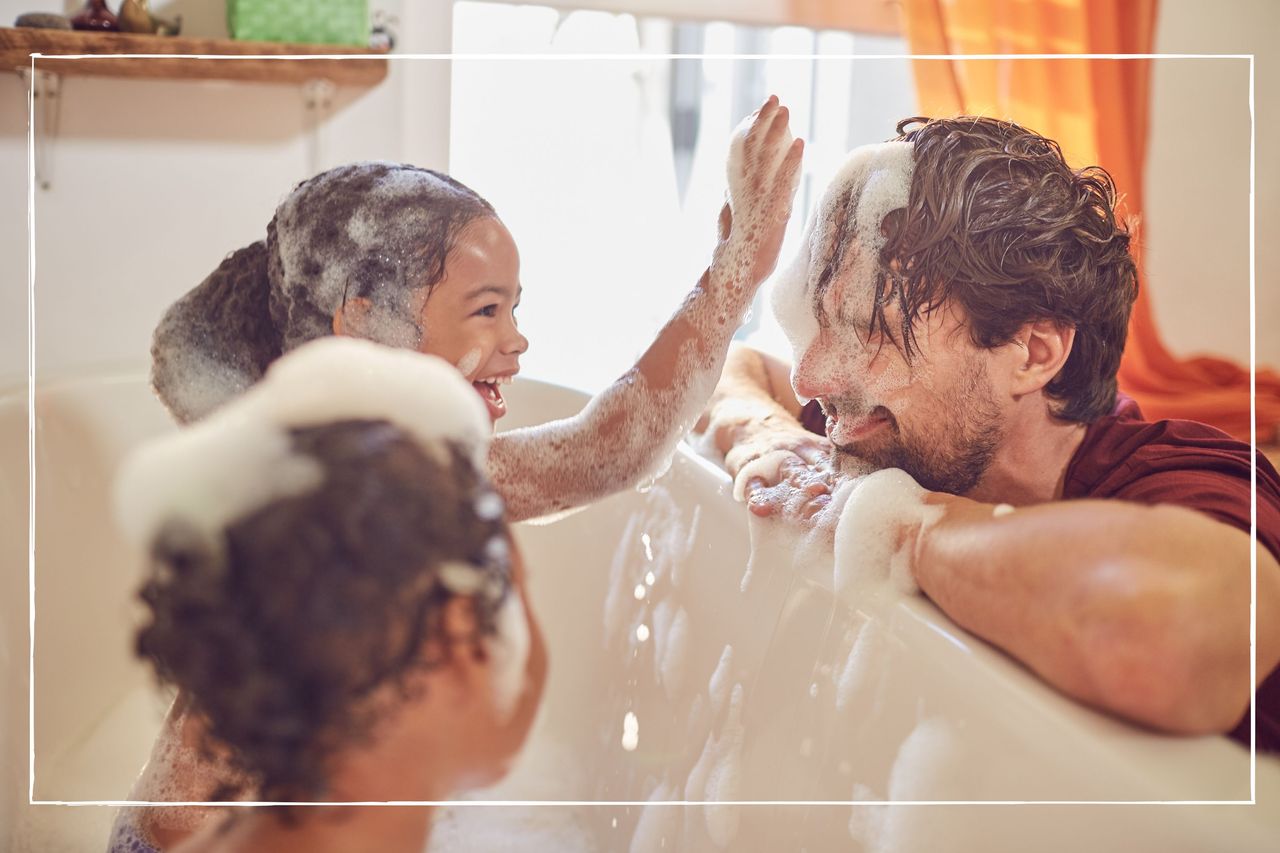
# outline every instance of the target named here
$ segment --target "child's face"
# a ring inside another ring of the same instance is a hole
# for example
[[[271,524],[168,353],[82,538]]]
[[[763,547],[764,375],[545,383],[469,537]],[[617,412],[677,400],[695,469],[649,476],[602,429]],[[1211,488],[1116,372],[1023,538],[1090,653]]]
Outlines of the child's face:
[[[488,217],[472,221],[460,231],[447,257],[443,278],[431,289],[420,311],[419,321],[423,334],[420,350],[449,360],[471,381],[485,403],[494,422],[507,412],[500,386],[509,382],[519,370],[518,357],[528,349],[528,340],[519,332],[515,314],[521,295],[518,252],[510,233],[496,218]]]

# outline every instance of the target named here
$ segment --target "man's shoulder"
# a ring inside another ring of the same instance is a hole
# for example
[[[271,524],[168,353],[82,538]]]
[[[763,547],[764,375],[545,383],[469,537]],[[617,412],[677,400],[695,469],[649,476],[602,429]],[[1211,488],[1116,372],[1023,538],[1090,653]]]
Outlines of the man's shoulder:
[[[1114,412],[1090,424],[1084,438],[1069,464],[1064,485],[1064,497],[1110,497],[1134,480],[1161,473],[1192,472],[1215,473],[1222,476],[1250,481],[1253,467],[1256,462],[1260,488],[1274,488],[1280,496],[1280,477],[1265,456],[1255,453],[1251,447],[1214,427],[1194,421],[1171,419],[1148,421],[1142,419],[1135,406],[1120,403]]]
[[[1136,407],[1121,402],[1113,412],[1090,425],[1067,470],[1063,490],[1063,498],[1113,498],[1148,504],[1176,504],[1204,512],[1241,529],[1250,529],[1255,464],[1256,470],[1259,536],[1274,553],[1280,549],[1280,475],[1266,457],[1215,427],[1192,421],[1171,419],[1155,421],[1144,421]]]

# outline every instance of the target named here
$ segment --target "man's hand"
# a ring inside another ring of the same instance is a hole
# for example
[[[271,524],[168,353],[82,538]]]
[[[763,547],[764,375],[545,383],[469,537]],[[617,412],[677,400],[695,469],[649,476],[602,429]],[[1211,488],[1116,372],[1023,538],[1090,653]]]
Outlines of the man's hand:
[[[835,485],[836,474],[828,459],[813,463],[791,451],[781,450],[763,456],[743,467],[735,481],[735,494],[740,492],[750,512],[759,517],[775,516],[785,520],[808,522],[829,505]]]

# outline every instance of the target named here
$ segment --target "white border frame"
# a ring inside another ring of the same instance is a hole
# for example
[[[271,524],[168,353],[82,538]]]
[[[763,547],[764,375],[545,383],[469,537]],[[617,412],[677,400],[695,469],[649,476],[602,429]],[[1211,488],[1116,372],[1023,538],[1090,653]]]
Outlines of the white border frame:
[[[129,59],[174,58],[175,54],[71,54],[54,56],[32,53],[28,93],[28,326],[29,598],[29,778],[28,805],[93,806],[196,806],[253,807],[289,805],[303,807],[342,806],[441,806],[482,807],[521,806],[685,806],[712,803],[734,806],[892,806],[1111,805],[1257,805],[1256,776],[1256,690],[1250,694],[1250,800],[1118,800],[846,801],[838,800],[724,801],[686,800],[651,802],[647,801],[493,800],[292,802],[158,801],[107,800],[103,801],[36,800],[34,796],[35,776],[35,484],[35,112],[36,60],[65,60],[114,58]],[[1256,162],[1255,54],[1086,54],[824,55],[823,59],[960,61],[1006,59],[1016,60],[1041,59],[1247,59],[1249,63],[1250,164],[1249,238],[1250,376],[1250,446],[1254,455],[1251,471],[1251,529],[1250,676],[1256,685],[1257,575],[1256,290],[1255,198]],[[471,54],[431,53],[425,54],[357,55],[343,54],[296,56],[264,55],[182,55],[188,58],[232,61],[247,60],[305,61],[319,59],[365,60],[540,61],[699,59],[709,56],[725,59],[814,59],[813,54]]]

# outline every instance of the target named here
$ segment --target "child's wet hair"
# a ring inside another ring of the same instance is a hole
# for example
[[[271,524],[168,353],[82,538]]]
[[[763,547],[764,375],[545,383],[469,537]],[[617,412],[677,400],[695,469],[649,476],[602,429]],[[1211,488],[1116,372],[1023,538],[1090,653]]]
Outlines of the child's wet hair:
[[[408,699],[414,673],[441,665],[457,654],[484,657],[482,640],[496,631],[495,615],[510,591],[510,566],[501,503],[464,445],[442,439],[443,453],[427,452],[414,437],[385,420],[349,420],[288,430],[293,453],[313,458],[324,474],[315,489],[276,499],[227,524],[218,535],[176,517],[163,523],[152,538],[150,572],[140,594],[151,616],[137,634],[137,652],[152,661],[161,680],[183,689],[195,711],[206,720],[210,745],[229,750],[231,766],[244,773],[264,801],[303,801],[325,796],[329,759],[340,749],[368,738],[388,705],[377,698]],[[445,636],[445,606],[458,595],[470,600],[475,630],[468,636]],[[469,576],[465,589],[454,580],[460,570]]]
[[[333,315],[354,296],[369,302],[368,336],[391,346],[417,348],[421,333],[413,308],[413,294],[442,280],[447,257],[463,227],[476,219],[497,216],[489,203],[469,188],[443,173],[402,164],[363,162],[337,167],[300,183],[279,206],[263,240],[230,254],[203,282],[170,306],[157,328],[152,345],[152,382],[160,398],[181,423],[201,417],[260,378],[272,360],[307,341],[333,334]]]

